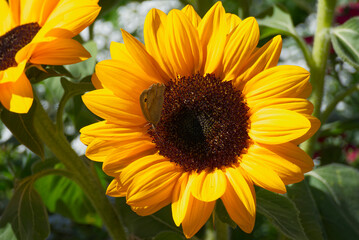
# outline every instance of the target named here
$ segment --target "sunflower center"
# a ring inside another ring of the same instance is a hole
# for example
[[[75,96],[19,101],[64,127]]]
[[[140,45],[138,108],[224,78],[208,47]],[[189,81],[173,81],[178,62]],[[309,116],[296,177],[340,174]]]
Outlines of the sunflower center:
[[[213,74],[208,74],[204,76],[198,74],[188,77],[182,77],[169,81],[166,85],[163,107],[160,120],[155,128],[150,129],[149,133],[152,137],[160,154],[168,158],[173,162],[183,167],[185,171],[190,171],[194,170],[199,172],[205,169],[213,170],[215,168],[225,167],[234,164],[238,162],[238,157],[245,151],[249,144],[248,127],[249,123],[248,108],[242,97],[240,90],[235,89],[230,81],[223,82]]]
[[[29,23],[18,26],[4,34],[5,35],[0,36],[0,70],[4,70],[10,67],[16,66],[17,64],[15,60],[15,56],[18,51],[26,45],[31,42],[31,41],[35,36],[41,28],[38,23]]]

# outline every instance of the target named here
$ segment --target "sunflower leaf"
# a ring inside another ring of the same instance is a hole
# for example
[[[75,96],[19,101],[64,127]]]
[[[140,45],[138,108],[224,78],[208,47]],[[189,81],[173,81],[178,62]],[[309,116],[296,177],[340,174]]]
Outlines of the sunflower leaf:
[[[0,223],[0,227],[5,227],[9,222],[15,234],[18,239],[26,240],[37,239],[39,240],[46,239],[50,232],[50,230],[47,213],[46,209],[39,194],[33,189],[31,178],[27,178],[19,183],[12,198],[6,208],[1,218]]]
[[[260,27],[261,33],[261,39],[274,35],[281,34],[289,36],[297,36],[297,34],[295,29],[290,15],[287,10],[283,7],[279,5],[274,5],[274,6],[266,11],[260,15],[258,20],[257,21]]]
[[[359,17],[354,17],[349,20],[343,24],[339,26],[332,29],[331,34],[331,40],[335,51],[342,60],[348,63],[354,67],[359,70],[359,43],[358,45],[359,37]]]
[[[341,239],[345,240],[354,239],[359,239],[359,200],[359,171],[351,167],[339,164],[331,164],[317,169],[309,173],[307,178],[314,198],[317,204],[323,224],[329,239]]]
[[[323,224],[320,218],[320,215],[307,181],[303,181],[299,183],[297,183],[287,187],[287,194],[296,205],[297,209],[300,210],[299,215],[301,222],[305,232],[309,239],[317,239],[319,240],[324,239],[328,239],[323,228]]]
[[[43,143],[39,137],[33,125],[33,116],[35,112],[36,102],[34,102],[28,113],[24,114],[20,114],[14,113],[9,111],[4,108],[1,112],[0,117],[2,121],[6,126],[9,129],[19,142],[23,144],[33,152],[42,158],[44,157]]]
[[[257,198],[257,206],[258,212],[264,215],[284,234],[289,237],[293,239],[300,240],[306,240],[308,239],[301,224],[299,217],[299,213],[294,204],[289,198],[284,195],[277,194],[263,189],[261,189],[256,192]]]

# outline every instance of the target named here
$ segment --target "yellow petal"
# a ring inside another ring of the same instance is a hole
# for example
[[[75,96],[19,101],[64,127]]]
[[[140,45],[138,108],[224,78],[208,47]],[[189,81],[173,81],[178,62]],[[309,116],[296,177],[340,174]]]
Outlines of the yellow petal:
[[[125,144],[121,144],[114,149],[105,159],[103,165],[103,170],[107,175],[114,176],[118,176],[122,171],[122,170],[135,161],[150,155],[154,155],[157,151],[155,144],[150,141],[142,140],[137,140],[139,141],[132,142]]]
[[[86,149],[86,151],[85,155],[90,159],[94,161],[100,162],[104,162],[105,160],[111,153],[115,149],[112,142],[99,139],[93,139]]]
[[[3,71],[1,71],[3,74],[1,80],[0,78],[0,83],[2,84],[7,83],[16,82],[21,78],[24,73],[25,67],[27,62],[26,61],[22,61],[21,63],[14,67],[10,67]]]
[[[20,4],[20,0],[11,0],[13,1],[9,1],[9,6],[11,11],[12,19],[12,23],[13,23],[12,27],[13,27],[17,26],[21,24],[20,19],[21,11]]]
[[[104,87],[109,89],[122,99],[131,99],[136,102],[139,108],[139,97],[143,90],[147,89],[150,86],[155,83],[158,82],[157,79],[152,78],[145,73],[138,65],[134,63],[129,59],[124,56],[120,61],[119,59],[113,60],[105,60],[98,63],[95,68],[96,74]]]
[[[307,100],[302,98],[271,98],[263,101],[260,100],[247,102],[248,106],[250,110],[250,114],[252,114],[260,110],[269,106],[272,108],[283,109],[294,111],[301,114],[310,114],[313,112],[314,108],[313,104]]]
[[[263,101],[268,98],[307,98],[308,94],[311,90],[309,79],[309,72],[303,68],[296,66],[282,65],[267,69],[258,74],[245,84],[243,91],[248,103],[252,101],[260,100]]]
[[[0,7],[1,11],[0,18],[0,36],[4,35],[4,34],[10,30],[11,26],[11,14],[9,6],[6,0],[0,0]]]
[[[250,55],[255,49],[258,43],[259,39],[259,29],[258,25],[256,21],[253,17],[250,17],[245,19],[232,31],[230,35],[224,51],[223,64],[223,80],[232,80],[238,77],[246,64]]]
[[[254,183],[259,186],[270,191],[283,194],[284,193],[286,193],[286,189],[284,184],[282,180],[280,178],[277,173],[275,173],[272,169],[265,166],[266,165],[258,164],[256,160],[255,162],[256,158],[248,154],[245,154],[242,158],[242,163],[241,161],[240,167],[247,172],[247,173]]]
[[[203,202],[197,199],[191,195],[188,201],[188,205],[186,215],[182,222],[182,227],[184,234],[186,238],[190,238],[196,234],[207,221],[211,214],[213,210],[215,205],[215,201],[211,202]]]
[[[116,179],[113,179],[107,188],[106,193],[106,195],[113,197],[124,197],[125,195],[125,193],[118,190],[118,186],[117,188],[118,183],[118,179],[114,178]]]
[[[152,139],[146,133],[148,129],[141,127],[121,127],[116,124],[109,123],[105,121],[101,121],[84,127],[79,131],[89,136],[97,137],[103,140],[107,140],[115,142],[119,142],[122,144],[139,140],[147,140],[151,141]]]
[[[221,197],[224,193],[226,189],[226,182],[227,184],[226,178],[222,170],[218,169],[216,169],[210,172],[205,171],[205,170],[200,172],[196,177],[192,185],[191,190],[192,195],[199,200],[206,202],[209,202],[214,201]]]
[[[37,43],[36,47],[31,56],[30,62],[36,64],[61,65],[71,64],[83,61],[91,57],[88,51],[78,42],[72,39],[54,39],[56,40],[41,43]]]
[[[224,194],[221,198],[226,209],[229,215],[234,222],[245,232],[250,233],[253,229],[255,221],[256,209],[255,191],[253,185],[252,181],[247,177],[245,172],[240,168],[226,168],[226,174],[228,181],[226,192]]]
[[[130,100],[122,99],[116,96],[110,91],[106,89],[100,89],[89,92],[82,96],[82,98],[87,107],[95,114],[109,121],[126,127],[143,126],[147,123],[143,116],[140,108],[138,103],[136,103]]]
[[[154,205],[142,207],[137,207],[131,206],[131,209],[139,215],[142,216],[147,216],[152,214],[156,212],[166,206],[170,204],[171,202],[171,198],[169,195],[169,197],[162,201],[162,202],[154,204]]]
[[[275,145],[263,145],[255,144],[250,147],[247,154],[251,156],[251,160],[260,165],[262,165],[273,170],[273,171],[277,173],[285,185],[294,183],[303,180],[304,178],[302,167],[306,170],[313,168],[313,162],[309,156],[303,151],[298,147],[291,143],[285,143],[287,144]]]
[[[67,38],[71,38],[77,35],[85,28],[93,23],[99,13],[101,8],[98,5],[96,1],[92,1],[78,0],[77,1],[65,0],[66,1],[61,1],[51,13],[49,13],[49,8],[45,10],[50,15],[46,18],[42,18],[40,24],[42,28],[38,33],[38,37],[52,37]]]
[[[144,37],[146,49],[151,56],[157,61],[160,66],[171,79],[177,78],[173,71],[171,64],[167,61],[167,54],[165,50],[165,38],[164,40],[165,32],[165,26],[167,19],[167,15],[160,10],[156,9],[151,9],[147,15],[145,20],[144,29]]]
[[[228,28],[228,33],[229,33],[239,25],[242,21],[237,15],[231,13],[227,13],[225,14]]]
[[[121,173],[120,177],[120,181],[122,185],[129,186],[132,182],[134,178],[144,170],[148,169],[149,168],[154,165],[162,164],[163,162],[167,161],[163,156],[156,154],[152,155],[149,155],[139,159],[130,164],[125,168],[123,170]]]
[[[266,69],[273,67],[277,65],[282,47],[282,39],[280,35],[278,35],[263,46],[255,51],[250,57],[247,63],[242,71],[242,74],[236,79],[234,85],[239,84],[239,89],[243,89],[245,83],[259,73]]]
[[[225,16],[225,11],[220,1],[218,1],[205,15],[200,23],[198,27],[198,31],[201,42],[203,48],[204,64],[204,68],[203,73],[215,73],[218,78],[221,68],[221,60],[222,62],[224,48],[226,44],[227,38],[227,24]]]
[[[142,171],[136,175],[128,189],[127,194],[127,204],[132,206],[141,207],[150,206],[162,201],[172,196],[172,191],[178,179],[182,175],[182,170],[173,163],[168,161],[164,161],[157,164],[154,164]]]
[[[200,17],[191,5],[190,6],[189,4],[185,6],[181,11],[188,17],[190,21],[193,25],[193,26],[197,28],[201,19]]]
[[[310,129],[307,133],[300,137],[292,141],[294,143],[297,145],[298,145],[303,142],[312,137],[318,130],[321,125],[321,124],[320,120],[313,116],[306,114],[303,115],[309,120],[311,124],[311,128]]]
[[[8,82],[0,84],[0,100],[2,105],[7,109],[12,112],[19,113],[27,113],[32,105],[33,100],[33,96],[32,87],[29,81],[23,72],[15,82]]]
[[[98,89],[103,89],[103,86],[98,77],[95,72],[94,74],[93,72],[92,78],[91,76],[91,81],[95,88]]]
[[[279,144],[291,141],[300,137],[304,135],[311,128],[311,124],[309,120],[303,115],[295,112],[283,109],[263,108],[253,114],[250,118],[251,126],[249,132],[250,138],[257,142],[261,143],[270,144]]]
[[[167,52],[168,58],[172,66],[175,75],[188,76],[198,72],[200,70],[202,63],[202,49],[200,45],[198,33],[196,29],[185,15],[184,13],[179,10],[173,9],[169,14],[167,18],[166,30],[165,35],[165,48]]]
[[[138,65],[144,71],[151,77],[154,79],[158,79],[159,82],[168,80],[168,77],[155,60],[146,50],[144,45],[131,35],[124,30],[122,30],[122,34],[125,45],[127,49],[131,56]]]
[[[195,178],[195,174],[189,174],[186,172],[179,178],[173,190],[172,201],[172,206],[171,204],[173,219],[176,225],[179,226],[182,222],[184,218],[187,211],[190,195],[191,197],[191,186]]]

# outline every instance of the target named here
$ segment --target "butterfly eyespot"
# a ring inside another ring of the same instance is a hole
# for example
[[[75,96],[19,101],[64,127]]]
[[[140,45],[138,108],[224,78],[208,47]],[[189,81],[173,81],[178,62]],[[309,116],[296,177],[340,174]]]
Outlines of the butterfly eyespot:
[[[160,120],[164,100],[164,96],[165,86],[164,84],[156,83],[157,84],[152,84],[149,88],[143,91],[140,96],[140,104],[143,115],[148,122],[155,126],[157,125]]]

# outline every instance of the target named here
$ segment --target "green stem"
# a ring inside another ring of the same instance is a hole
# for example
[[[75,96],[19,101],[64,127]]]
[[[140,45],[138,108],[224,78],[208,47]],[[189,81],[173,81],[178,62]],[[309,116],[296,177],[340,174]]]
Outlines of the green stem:
[[[310,65],[311,78],[311,82],[313,87],[312,95],[310,99],[314,106],[314,111],[313,115],[321,120],[321,109],[323,97],[324,85],[324,80],[327,61],[329,53],[330,41],[330,28],[332,24],[334,14],[334,10],[336,5],[336,0],[319,0],[317,8],[317,27],[314,39],[314,42],[312,54],[313,61]],[[312,155],[314,151],[314,144],[316,140],[318,133],[302,145],[305,151],[310,155]]]
[[[106,196],[103,188],[98,180],[91,172],[89,168],[78,156],[71,147],[62,132],[57,132],[55,126],[41,105],[41,104],[37,99],[36,104],[36,112],[34,115],[34,125],[40,138],[48,147],[52,152],[65,166],[73,175],[73,178],[82,189],[89,199],[106,226],[112,239],[126,239],[126,237],[123,226],[115,210]]]
[[[221,221],[217,216],[215,219],[215,220],[216,240],[228,240],[229,238],[229,226],[225,223]]]

